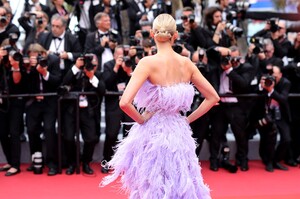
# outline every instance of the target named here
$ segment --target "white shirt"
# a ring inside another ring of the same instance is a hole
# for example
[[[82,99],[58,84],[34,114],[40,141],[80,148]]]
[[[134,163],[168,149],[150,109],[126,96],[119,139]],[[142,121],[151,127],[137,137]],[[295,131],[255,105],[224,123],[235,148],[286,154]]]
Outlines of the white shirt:
[[[227,71],[222,72],[221,76],[220,77],[220,82],[219,93],[222,94],[232,93],[232,91],[231,91],[229,86],[230,82],[229,77],[226,75],[228,74],[232,71],[232,67],[230,71],[230,69]],[[225,103],[237,103],[238,101],[236,97],[221,97],[220,100]]]
[[[108,47],[109,48],[104,47],[104,50],[101,56],[101,73],[103,70],[103,65],[107,62],[113,59],[113,54],[110,48]],[[99,30],[98,29],[99,34],[106,34],[106,33]],[[101,37],[100,39],[100,44],[101,42]]]

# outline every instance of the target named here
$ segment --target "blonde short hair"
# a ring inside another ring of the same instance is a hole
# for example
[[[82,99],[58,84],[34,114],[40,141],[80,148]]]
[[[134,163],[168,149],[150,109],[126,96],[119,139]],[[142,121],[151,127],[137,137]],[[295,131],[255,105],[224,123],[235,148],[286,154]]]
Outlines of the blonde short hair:
[[[167,14],[160,14],[154,19],[153,24],[153,28],[154,36],[158,42],[165,42],[170,40],[172,36],[176,31],[176,23],[174,19],[171,15]]]

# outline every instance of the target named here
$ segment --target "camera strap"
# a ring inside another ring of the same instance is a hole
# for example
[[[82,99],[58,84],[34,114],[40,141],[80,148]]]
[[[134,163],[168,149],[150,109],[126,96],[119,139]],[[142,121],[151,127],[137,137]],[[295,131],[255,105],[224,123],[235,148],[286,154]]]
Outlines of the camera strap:
[[[58,52],[63,40],[62,38],[55,38],[54,40],[55,52],[58,53],[60,52]],[[56,40],[57,41],[58,39],[59,41],[58,46],[57,44]]]

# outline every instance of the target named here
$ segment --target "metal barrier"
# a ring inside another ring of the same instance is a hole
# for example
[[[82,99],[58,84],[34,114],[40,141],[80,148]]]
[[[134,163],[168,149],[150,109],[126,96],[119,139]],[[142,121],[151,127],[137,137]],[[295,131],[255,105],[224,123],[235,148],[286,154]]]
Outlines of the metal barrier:
[[[75,105],[79,103],[79,96],[82,95],[96,95],[96,92],[69,92],[68,95],[58,97],[58,104],[57,111],[58,113],[57,117],[58,127],[57,131],[58,137],[58,172],[62,174],[62,137],[61,112],[61,102],[65,100],[76,101]],[[75,139],[76,147],[76,173],[79,174],[80,172],[80,140],[79,133],[80,129],[79,124],[79,106],[76,106],[75,113],[76,111],[76,119],[75,117],[76,124],[75,133],[76,141]],[[10,95],[6,94],[0,95],[0,98],[26,98],[40,96],[57,96],[57,93],[40,93],[36,94],[14,94]],[[218,96],[223,97],[234,97],[251,98],[266,97],[266,95],[260,94],[250,93],[252,94],[221,94]],[[123,92],[118,92],[106,91],[105,95],[114,95],[118,96],[122,95]],[[300,97],[300,93],[291,93],[290,92],[289,97],[295,98]]]

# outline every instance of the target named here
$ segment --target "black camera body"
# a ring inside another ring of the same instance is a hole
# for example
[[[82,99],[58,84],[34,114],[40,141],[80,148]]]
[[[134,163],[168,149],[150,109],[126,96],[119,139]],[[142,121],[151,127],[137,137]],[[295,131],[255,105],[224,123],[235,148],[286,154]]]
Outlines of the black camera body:
[[[229,64],[231,61],[231,56],[229,55],[225,56],[221,56],[221,65],[225,66]]]
[[[94,55],[92,54],[87,54],[80,56],[84,63],[83,68],[84,68],[88,71],[90,71],[94,70],[95,65],[92,63],[92,61],[94,57]]]
[[[21,62],[19,61],[23,60],[23,58],[22,54],[18,51],[14,50],[10,50],[9,53],[10,56],[16,61]]]
[[[273,33],[281,29],[280,28],[277,24],[276,25],[277,19],[276,18],[272,18],[270,19],[266,22],[270,24],[270,31]]]
[[[21,61],[23,58],[22,54],[12,46],[10,45],[6,45],[1,48],[6,51],[7,51],[7,56],[3,56],[7,58],[4,59],[8,61],[8,55],[12,57],[15,61]]]
[[[48,60],[46,58],[39,54],[37,57],[37,63],[43,68],[47,67],[48,63]]]
[[[130,58],[132,57],[126,56],[124,56],[123,59],[123,61],[126,67],[134,67],[135,65],[134,61]]]
[[[0,23],[2,24],[6,24],[7,22],[7,16],[0,16]]]
[[[273,83],[274,81],[275,83],[275,77],[271,75],[266,75],[264,76],[265,78],[265,86],[270,87]]]
[[[195,15],[193,14],[188,15],[190,16],[181,16],[181,19],[184,21],[188,20],[190,22],[188,23],[192,23],[191,24],[195,22]]]
[[[37,18],[37,23],[38,25],[42,25],[43,23],[43,18],[41,17],[39,18]]]
[[[256,46],[255,47],[252,52],[254,53],[252,54],[256,54],[256,55],[262,52],[263,44],[263,37],[253,37],[250,39],[250,43],[252,43]]]
[[[109,34],[109,40],[114,43],[116,43],[118,40],[118,31],[111,29],[113,30],[110,30],[108,34]]]
[[[150,32],[146,30],[142,30],[141,33],[143,38],[149,38],[150,36]]]

